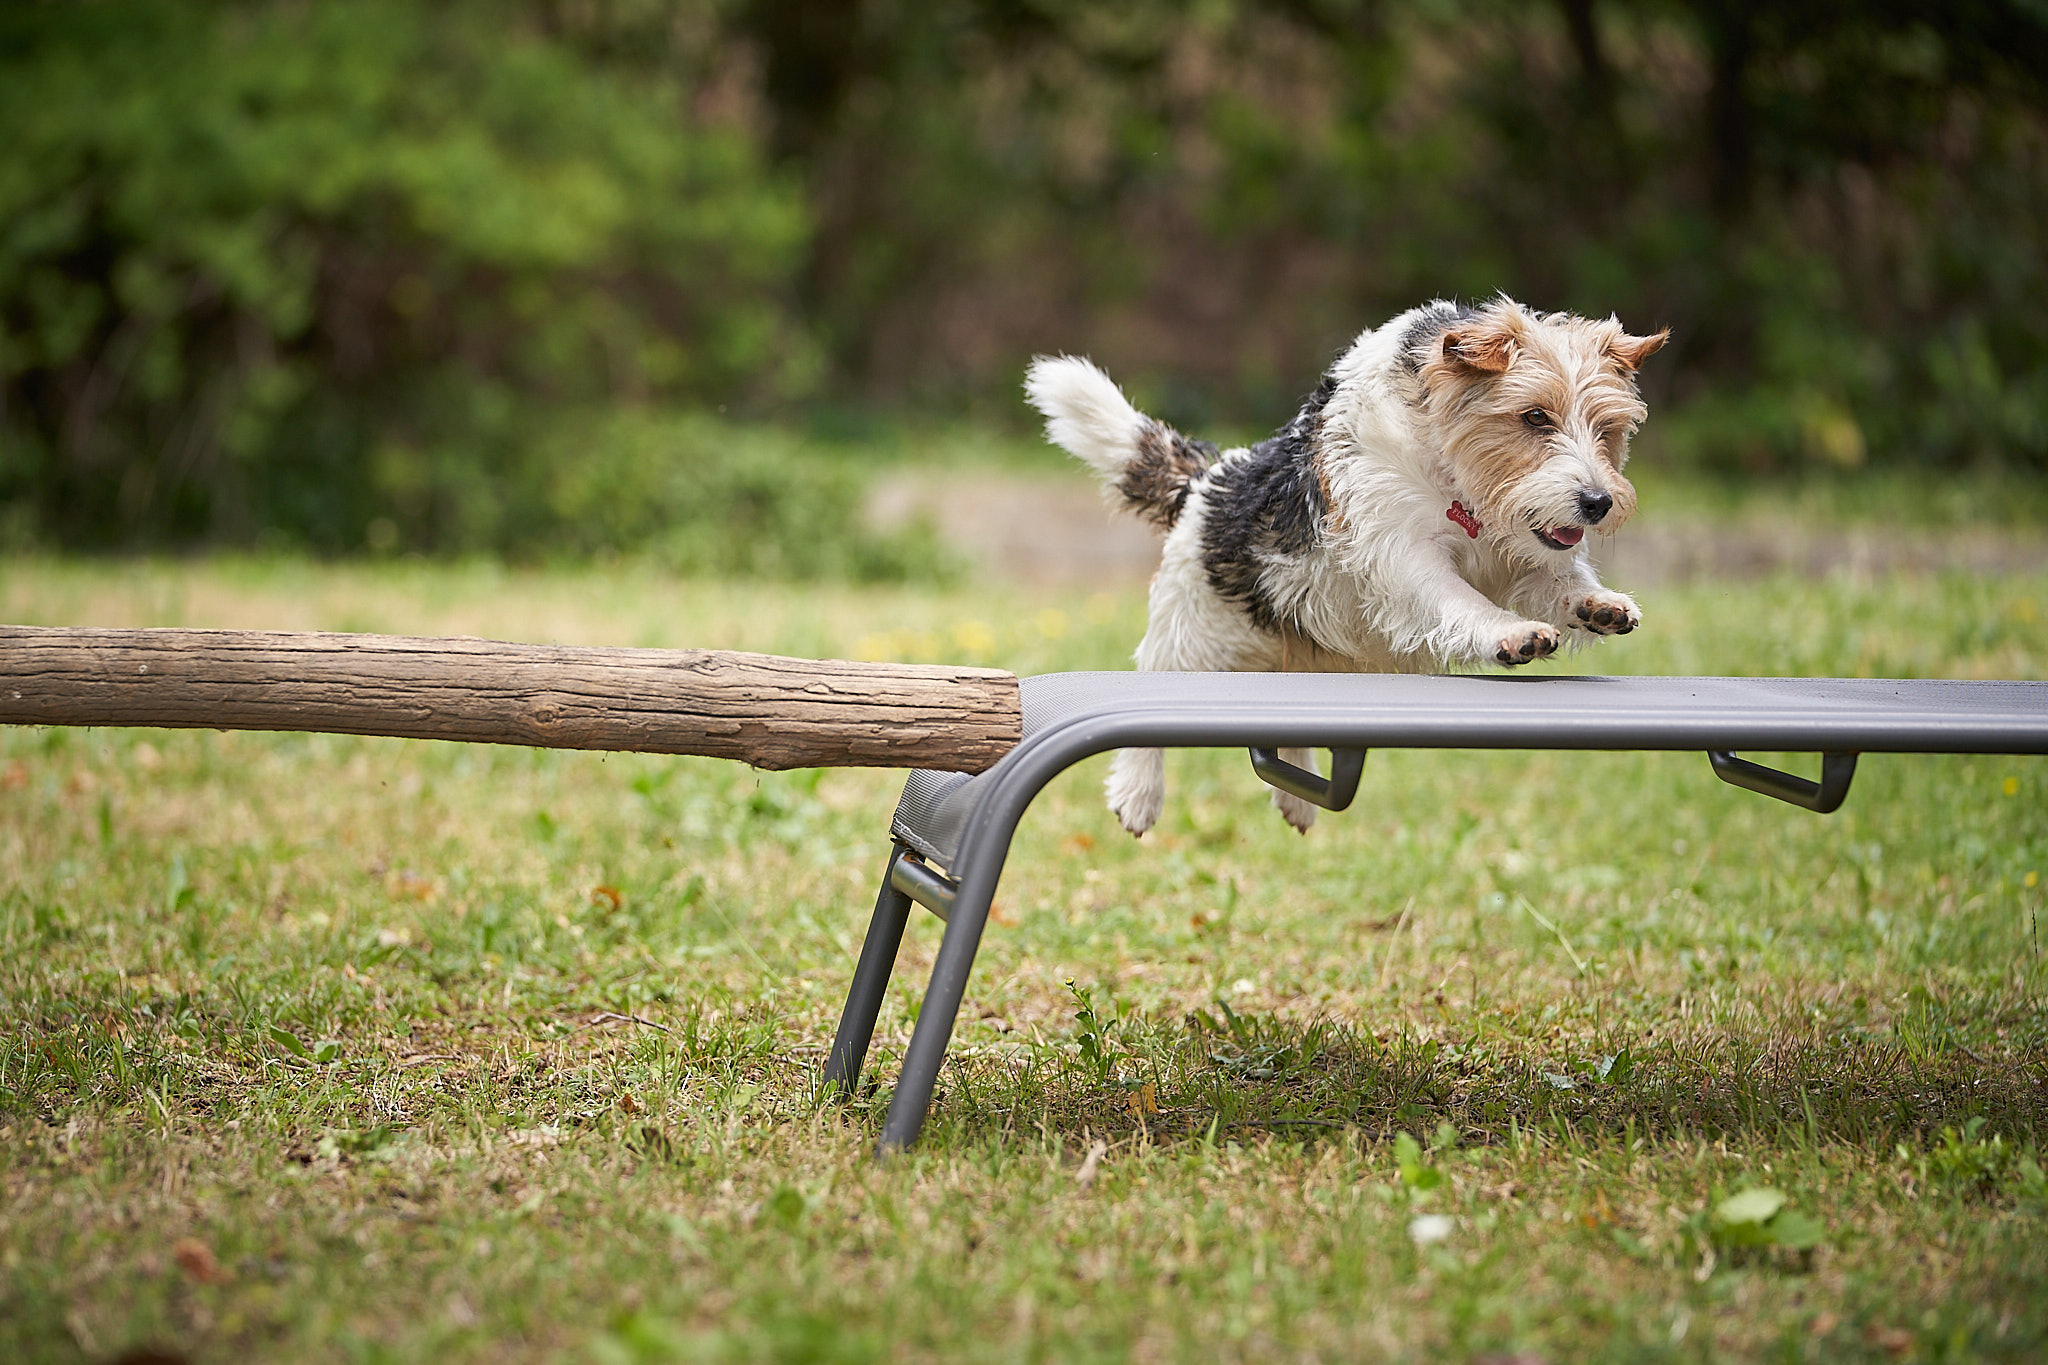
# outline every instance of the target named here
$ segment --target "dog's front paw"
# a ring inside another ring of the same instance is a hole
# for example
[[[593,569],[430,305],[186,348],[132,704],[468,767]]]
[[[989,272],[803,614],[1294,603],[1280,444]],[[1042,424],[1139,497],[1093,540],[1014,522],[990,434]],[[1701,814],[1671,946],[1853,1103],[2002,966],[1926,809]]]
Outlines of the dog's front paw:
[[[1559,630],[1549,625],[1535,622],[1524,622],[1499,640],[1494,656],[1495,662],[1510,667],[1526,664],[1548,657],[1558,649],[1560,642]]]
[[[1583,597],[1569,604],[1575,627],[1597,635],[1619,635],[1629,633],[1641,623],[1641,613],[1636,604],[1627,595],[1603,590]]]

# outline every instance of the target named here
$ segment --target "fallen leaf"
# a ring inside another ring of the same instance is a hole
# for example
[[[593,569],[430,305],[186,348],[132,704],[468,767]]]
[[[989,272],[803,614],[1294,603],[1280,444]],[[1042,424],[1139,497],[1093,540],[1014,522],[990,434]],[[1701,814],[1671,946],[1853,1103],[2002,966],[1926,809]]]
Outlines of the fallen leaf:
[[[1092,1186],[1096,1178],[1100,1160],[1108,1151],[1107,1143],[1096,1141],[1088,1150],[1076,1175],[1076,1186],[1084,1190]]]
[[[391,878],[391,889],[394,896],[425,902],[433,900],[437,891],[432,878],[402,869]]]
[[[219,1264],[212,1250],[204,1242],[192,1237],[177,1239],[171,1250],[173,1260],[187,1276],[198,1283],[207,1284],[225,1283],[230,1278]]]
[[[1157,1099],[1156,1084],[1148,1081],[1127,1095],[1127,1107],[1132,1116],[1137,1118],[1160,1113],[1160,1108]]]
[[[592,888],[590,895],[593,904],[602,903],[608,905],[610,910],[617,911],[622,908],[624,897],[622,891],[616,886],[609,884],[601,884]]]
[[[1593,1229],[1612,1224],[1616,1221],[1614,1213],[1604,1193],[1596,1192],[1595,1197],[1596,1206],[1580,1215],[1580,1221],[1586,1228]]]

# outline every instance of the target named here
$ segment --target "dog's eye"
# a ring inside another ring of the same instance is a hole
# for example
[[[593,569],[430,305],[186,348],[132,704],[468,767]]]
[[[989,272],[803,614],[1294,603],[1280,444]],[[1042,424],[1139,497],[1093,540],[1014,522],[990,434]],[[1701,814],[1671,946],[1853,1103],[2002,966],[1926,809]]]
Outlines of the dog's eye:
[[[1540,408],[1533,408],[1521,413],[1522,419],[1526,425],[1533,429],[1544,430],[1551,428],[1554,424],[1551,415],[1546,411]]]

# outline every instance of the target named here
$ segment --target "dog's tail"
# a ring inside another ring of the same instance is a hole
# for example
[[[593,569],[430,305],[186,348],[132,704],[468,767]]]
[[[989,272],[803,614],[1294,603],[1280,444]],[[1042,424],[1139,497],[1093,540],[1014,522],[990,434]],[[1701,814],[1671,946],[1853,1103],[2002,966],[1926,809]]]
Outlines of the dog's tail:
[[[1029,401],[1047,418],[1046,437],[1096,470],[1106,489],[1122,506],[1165,530],[1177,522],[1192,482],[1206,472],[1218,456],[1215,445],[1186,437],[1136,410],[1110,378],[1085,358],[1038,356],[1027,369],[1025,389]]]

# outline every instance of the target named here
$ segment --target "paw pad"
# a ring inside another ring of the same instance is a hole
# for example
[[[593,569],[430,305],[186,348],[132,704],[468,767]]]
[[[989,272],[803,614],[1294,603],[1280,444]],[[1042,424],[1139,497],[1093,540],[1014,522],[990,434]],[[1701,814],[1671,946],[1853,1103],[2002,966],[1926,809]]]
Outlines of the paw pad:
[[[1624,600],[1586,598],[1575,604],[1574,613],[1581,627],[1596,634],[1620,635],[1629,633],[1637,626],[1638,620],[1631,605]]]
[[[1514,667],[1547,657],[1557,649],[1558,641],[1555,631],[1548,627],[1537,627],[1523,634],[1509,637],[1501,642],[1495,656],[1496,662],[1504,666]]]

